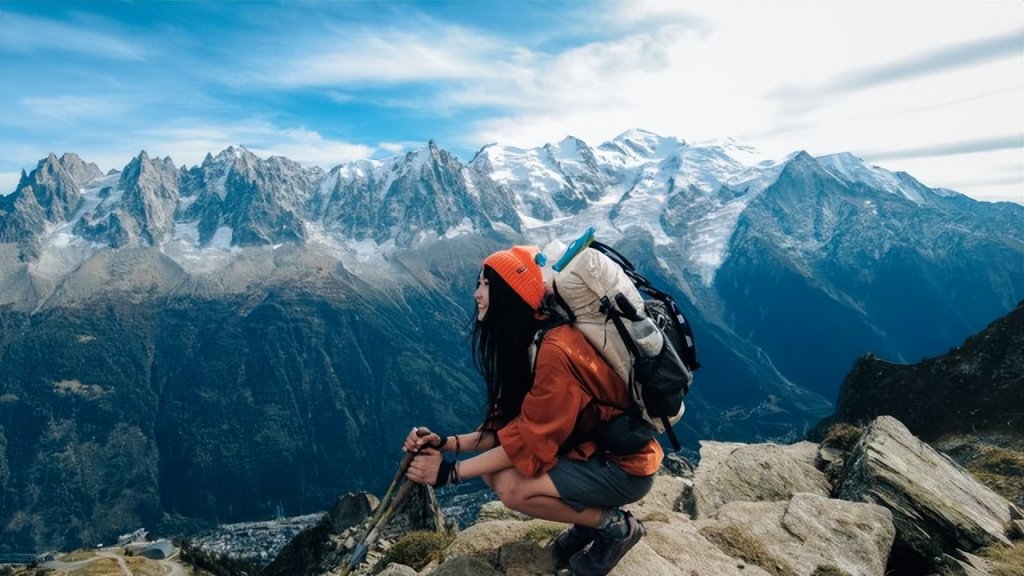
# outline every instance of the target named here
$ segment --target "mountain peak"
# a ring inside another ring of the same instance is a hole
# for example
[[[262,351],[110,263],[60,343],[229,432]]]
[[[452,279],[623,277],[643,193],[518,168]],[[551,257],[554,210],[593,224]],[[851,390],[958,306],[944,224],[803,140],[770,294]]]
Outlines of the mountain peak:
[[[867,164],[860,158],[849,152],[844,152],[817,157],[817,162],[829,173],[840,180],[848,184],[863,184],[909,200],[919,205],[926,202],[925,187],[908,175],[902,176],[898,173],[893,173],[879,167]]]
[[[635,161],[640,161],[664,158],[687,146],[686,141],[671,137],[665,137],[640,129],[633,129],[622,133],[610,141],[600,145],[599,149],[610,152],[615,152]]]
[[[231,145],[219,152],[213,159],[214,161],[219,162],[231,163],[237,160],[249,159],[258,160],[258,158],[251,152],[243,146],[239,145]]]

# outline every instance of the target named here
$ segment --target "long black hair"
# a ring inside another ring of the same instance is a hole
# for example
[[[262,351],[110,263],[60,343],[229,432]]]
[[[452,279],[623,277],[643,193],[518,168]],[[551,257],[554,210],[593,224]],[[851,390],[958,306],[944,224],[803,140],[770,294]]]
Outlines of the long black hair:
[[[496,429],[519,415],[524,397],[532,386],[533,378],[529,347],[542,322],[531,307],[489,266],[483,266],[483,277],[489,284],[488,307],[484,318],[475,322],[472,334],[473,359],[476,367],[483,377],[487,387],[487,403],[483,429]]]

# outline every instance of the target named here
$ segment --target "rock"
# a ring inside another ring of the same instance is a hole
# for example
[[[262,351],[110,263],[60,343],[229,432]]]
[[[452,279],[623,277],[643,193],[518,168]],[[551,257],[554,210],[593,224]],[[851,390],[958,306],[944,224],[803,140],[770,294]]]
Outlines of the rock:
[[[961,552],[962,560],[948,555],[944,556],[944,560],[947,566],[953,567],[950,572],[958,576],[987,576],[1000,573],[996,568],[991,561],[968,553]]]
[[[479,558],[470,556],[456,556],[445,561],[435,570],[431,574],[431,576],[502,576],[501,572],[497,571],[491,564]]]
[[[665,454],[662,464],[662,469],[659,473],[663,472],[675,476],[686,478],[692,478],[694,474],[695,469],[692,463],[683,456],[677,452],[671,452]]]
[[[744,576],[760,576],[767,573],[748,563],[725,554],[703,537],[698,531],[698,527],[681,508],[683,496],[693,487],[690,479],[667,475],[657,475],[649,493],[638,502],[625,507],[644,523],[647,534],[622,560],[611,574],[623,576],[646,574],[691,576],[697,574],[704,576],[733,576],[741,569]]]
[[[891,510],[896,530],[896,540],[929,561],[957,548],[970,552],[995,543],[1009,544],[1005,534],[1011,520],[1009,502],[980,483],[962,468],[911,434],[903,424],[890,416],[881,416],[872,422],[850,455],[846,473],[837,489],[837,495],[846,500],[877,503]]]
[[[371,494],[364,492],[359,493],[348,493],[339,498],[328,513],[328,519],[333,534],[337,535],[362,522],[371,515],[373,511],[379,503],[378,499]]]
[[[524,540],[527,534],[533,529],[546,526],[563,527],[564,525],[541,520],[491,520],[478,523],[466,528],[457,534],[454,541],[445,552],[445,560],[460,556],[471,556],[481,559],[493,566],[497,566],[499,559],[499,551],[501,546],[509,542]]]
[[[417,576],[417,570],[405,565],[396,563],[391,563],[376,575],[379,576]]]
[[[502,545],[498,554],[498,566],[505,576],[529,576],[537,574],[551,574],[556,571],[554,558],[550,546],[544,546],[538,541],[517,541]]]
[[[333,539],[331,522],[326,514],[320,522],[302,531],[293,538],[261,572],[261,576],[286,576],[299,573],[310,574],[317,574],[322,572],[321,567],[339,565],[346,551]]]
[[[262,572],[260,576],[283,576],[295,574],[307,574],[311,575],[328,573],[348,562],[349,555],[357,544],[363,543],[372,510],[367,507],[380,505],[375,496],[364,493],[344,495],[320,522],[297,535]],[[365,560],[360,566],[373,566],[396,537],[417,530],[443,531],[445,527],[444,519],[432,490],[418,484],[412,488],[407,498],[395,512],[388,522],[380,527],[377,540],[367,552]]]
[[[768,572],[737,558],[727,555],[698,532],[698,524],[681,515],[680,519],[668,521],[645,520],[647,534],[636,547],[627,554],[611,574],[623,576],[646,574],[664,576],[735,576],[739,574],[746,576],[768,576]]]
[[[702,526],[738,529],[756,541],[768,560],[784,567],[780,573],[811,574],[820,566],[831,565],[851,574],[883,576],[895,533],[891,514],[886,508],[873,504],[848,502],[808,493],[797,493],[787,502],[733,502],[723,505],[712,522],[701,522]]]
[[[629,510],[637,517],[643,520],[651,519],[665,521],[670,513],[682,513],[682,498],[691,491],[693,485],[691,480],[674,476],[658,475],[654,478],[653,486],[646,496],[638,502],[624,507]]]
[[[507,508],[501,501],[491,501],[482,505],[477,516],[477,522],[496,520],[518,520],[523,521],[530,520],[530,517]]]
[[[823,473],[814,466],[817,456],[818,446],[810,442],[802,442],[787,446],[771,444],[751,445],[702,441],[700,453],[701,457],[700,464],[694,475],[692,513],[695,518],[711,517],[726,503],[736,501],[788,501],[793,494],[803,492],[829,496],[830,487]]]

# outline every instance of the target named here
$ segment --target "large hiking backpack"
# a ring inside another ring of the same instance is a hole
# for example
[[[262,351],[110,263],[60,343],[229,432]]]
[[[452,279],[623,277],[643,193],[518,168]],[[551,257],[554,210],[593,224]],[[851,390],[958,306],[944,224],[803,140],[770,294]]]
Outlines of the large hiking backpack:
[[[693,372],[699,368],[691,326],[671,296],[655,287],[621,254],[609,246],[593,240],[592,228],[573,244],[554,267],[556,273],[551,281],[557,310],[578,328],[628,386],[629,406],[617,406],[625,411],[623,416],[604,426],[597,434],[597,441],[613,453],[628,454],[639,449],[658,433],[667,433],[674,449],[679,450],[680,444],[672,428],[684,411],[683,399],[690,387]]]

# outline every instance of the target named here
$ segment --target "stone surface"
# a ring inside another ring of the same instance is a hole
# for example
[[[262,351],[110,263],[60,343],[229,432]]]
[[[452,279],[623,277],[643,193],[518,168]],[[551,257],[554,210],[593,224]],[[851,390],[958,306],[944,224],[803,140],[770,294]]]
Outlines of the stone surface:
[[[502,576],[501,572],[497,570],[490,564],[482,559],[470,556],[457,556],[445,561],[435,570],[431,574],[431,576]]]
[[[647,574],[691,576],[695,574],[702,576],[767,576],[768,572],[743,560],[727,555],[698,532],[698,524],[685,518],[666,521],[645,521],[647,535],[623,560],[613,573],[621,576]]]
[[[809,442],[803,442],[787,446],[772,444],[751,445],[705,441],[701,445],[701,462],[694,475],[693,504],[693,515],[697,518],[712,516],[726,503],[736,501],[769,501],[788,500],[794,493],[801,492],[813,493],[827,496],[831,491],[823,473],[813,466],[817,456],[817,445]]]
[[[380,572],[379,572],[377,576],[417,576],[417,570],[405,565],[395,563],[391,563]]]
[[[850,454],[847,472],[837,490],[837,495],[846,500],[879,503],[892,511],[898,539],[926,559],[940,557],[955,547],[969,552],[994,543],[1009,543],[1006,532],[1011,520],[1009,502],[979,482],[962,468],[911,434],[904,425],[894,418],[883,415],[872,422]]]
[[[715,521],[720,525],[739,527],[758,541],[771,556],[784,563],[797,574],[812,574],[817,567],[832,565],[851,574],[883,576],[895,532],[891,513],[883,507],[872,504],[847,502],[814,494],[797,493],[787,502],[734,502],[724,505],[717,514]]]

